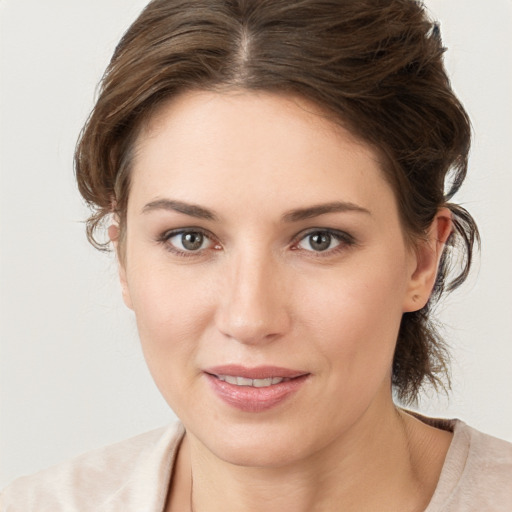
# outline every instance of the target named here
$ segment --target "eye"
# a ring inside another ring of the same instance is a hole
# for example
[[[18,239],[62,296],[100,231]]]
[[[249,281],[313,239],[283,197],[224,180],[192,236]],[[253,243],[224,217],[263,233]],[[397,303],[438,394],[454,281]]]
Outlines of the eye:
[[[298,244],[301,249],[310,250],[317,252],[323,252],[332,249],[340,244],[340,241],[334,237],[331,233],[324,231],[316,231],[305,236]]]
[[[296,244],[295,247],[306,251],[318,253],[336,252],[336,250],[353,245],[355,242],[353,238],[348,234],[343,232],[334,231],[326,229],[318,229],[307,232]]]
[[[166,233],[161,237],[161,241],[165,243],[168,249],[179,254],[199,253],[203,250],[211,248],[215,246],[214,241],[204,232],[197,230],[181,230]]]

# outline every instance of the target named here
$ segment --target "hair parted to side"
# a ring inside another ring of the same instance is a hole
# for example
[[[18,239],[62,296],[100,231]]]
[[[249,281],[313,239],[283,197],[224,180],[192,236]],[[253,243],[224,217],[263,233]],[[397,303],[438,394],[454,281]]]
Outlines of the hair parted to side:
[[[470,141],[470,124],[466,113],[451,89],[443,64],[443,49],[438,28],[428,17],[421,3],[413,0],[152,0],[121,40],[105,73],[97,102],[82,132],[76,148],[75,167],[80,192],[93,211],[87,225],[88,239],[98,248],[107,248],[95,236],[105,217],[112,213],[118,217],[122,242],[125,225],[133,146],[141,126],[162,103],[187,90],[196,89],[219,91],[237,89],[298,94],[323,107],[338,122],[379,151],[385,162],[383,170],[395,192],[405,232],[413,242],[422,238],[440,207],[447,206],[453,214],[454,229],[443,254],[437,280],[430,300],[422,310],[403,314],[393,365],[393,384],[401,402],[414,402],[424,382],[443,387],[443,377],[448,377],[448,359],[445,346],[431,318],[431,309],[444,291],[454,289],[464,281],[470,268],[474,244],[479,240],[477,227],[469,213],[450,201],[465,179]],[[460,272],[448,282],[453,248],[457,248]]]

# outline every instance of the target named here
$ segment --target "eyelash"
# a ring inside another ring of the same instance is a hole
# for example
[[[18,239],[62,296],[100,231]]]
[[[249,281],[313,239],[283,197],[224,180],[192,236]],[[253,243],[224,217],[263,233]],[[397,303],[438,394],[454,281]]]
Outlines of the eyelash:
[[[295,251],[305,251],[309,256],[316,257],[325,257],[332,256],[356,244],[354,237],[346,232],[325,228],[312,228],[300,233],[292,240],[291,249]],[[220,250],[220,243],[208,232],[200,228],[184,228],[164,232],[158,237],[157,242],[163,245],[167,251],[181,257],[196,257],[203,254],[206,249],[201,249],[197,251],[184,251],[177,248],[169,242],[171,238],[181,235],[190,234],[199,234],[210,241],[213,246],[214,250]],[[301,242],[312,236],[317,234],[322,235],[327,235],[339,243],[335,247],[324,251],[318,251],[302,249],[298,246]]]
[[[313,257],[329,257],[337,254],[356,244],[356,242],[353,236],[343,231],[340,231],[327,228],[311,228],[304,232],[301,232],[294,240],[292,246],[292,250],[302,250],[297,247],[299,243],[314,235],[327,235],[339,243],[333,248],[322,251],[318,251],[302,249],[303,250]]]
[[[157,242],[162,244],[166,250],[180,257],[196,257],[203,253],[204,249],[196,251],[184,251],[177,248],[170,243],[170,239],[176,236],[188,234],[199,234],[210,241],[215,247],[220,247],[220,245],[210,233],[200,228],[188,228],[186,229],[178,229],[164,232],[158,237]]]

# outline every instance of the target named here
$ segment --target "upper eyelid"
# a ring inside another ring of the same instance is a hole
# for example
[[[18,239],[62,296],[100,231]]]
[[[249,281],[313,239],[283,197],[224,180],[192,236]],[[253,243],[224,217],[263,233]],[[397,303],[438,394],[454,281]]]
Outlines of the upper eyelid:
[[[337,239],[355,242],[355,238],[349,233],[345,231],[331,228],[327,228],[313,227],[314,228],[309,228],[300,232],[292,239],[292,243],[295,243],[301,240],[310,235],[317,233],[326,233],[337,238]]]
[[[292,241],[313,233],[323,232],[342,237],[353,238],[347,231],[332,228],[322,227],[311,227],[306,229],[302,230],[292,237]],[[159,236],[164,237],[174,236],[181,233],[198,232],[218,241],[219,238],[208,230],[198,226],[191,226],[189,227],[183,227],[166,230]]]
[[[162,240],[166,240],[172,237],[180,234],[189,233],[199,233],[205,236],[213,241],[219,239],[216,237],[209,231],[199,227],[187,227],[185,228],[180,228],[170,229],[163,232],[158,238]]]

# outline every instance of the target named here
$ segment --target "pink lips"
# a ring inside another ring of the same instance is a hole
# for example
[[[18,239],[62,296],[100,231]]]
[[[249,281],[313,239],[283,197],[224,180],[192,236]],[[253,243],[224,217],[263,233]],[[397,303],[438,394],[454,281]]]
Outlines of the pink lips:
[[[225,365],[208,368],[204,372],[214,392],[227,404],[245,412],[261,412],[276,406],[294,394],[304,383],[309,376],[307,372],[272,366],[264,366],[249,368],[237,365]],[[218,376],[242,377],[246,379],[257,379],[284,378],[284,381],[263,387],[255,387],[248,385],[237,385],[221,380]]]

